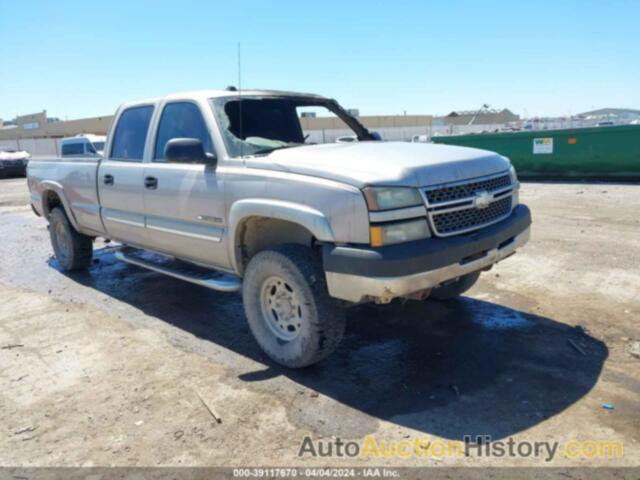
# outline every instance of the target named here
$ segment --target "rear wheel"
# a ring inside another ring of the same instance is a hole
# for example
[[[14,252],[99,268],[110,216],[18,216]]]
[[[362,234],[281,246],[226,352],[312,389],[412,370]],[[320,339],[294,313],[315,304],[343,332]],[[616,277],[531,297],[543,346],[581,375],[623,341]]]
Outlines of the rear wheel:
[[[305,367],[320,361],[334,351],[343,336],[345,325],[344,312],[329,295],[321,262],[316,252],[302,245],[284,245],[270,250],[260,252],[253,257],[247,267],[243,283],[243,303],[250,328],[257,342],[267,355],[279,364],[293,368]]]
[[[49,229],[51,241],[56,257],[61,267],[65,271],[74,271],[86,269],[90,266],[92,258],[93,248],[93,242],[91,237],[82,234],[76,231],[70,223],[65,211],[62,207],[56,207],[51,211],[49,219]]]
[[[463,276],[454,281],[432,290],[429,298],[440,300],[445,300],[452,299],[459,296],[471,288],[475,284],[479,277],[481,272],[477,271],[478,272],[473,272]]]

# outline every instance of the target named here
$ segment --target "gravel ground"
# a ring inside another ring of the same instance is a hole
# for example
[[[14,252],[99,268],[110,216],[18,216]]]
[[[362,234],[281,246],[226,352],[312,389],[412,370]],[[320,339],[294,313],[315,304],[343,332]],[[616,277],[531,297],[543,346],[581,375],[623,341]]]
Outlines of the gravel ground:
[[[396,304],[383,307],[362,306],[349,310],[347,336],[335,354],[321,364],[302,371],[286,371],[268,362],[252,339],[243,316],[240,295],[215,292],[116,262],[111,247],[96,241],[94,264],[88,273],[68,275],[60,272],[52,256],[45,221],[31,212],[24,178],[0,181],[0,465],[46,466],[169,465],[367,465],[363,459],[297,457],[303,438],[356,440],[373,433],[379,441],[424,438],[461,441],[465,435],[490,435],[493,440],[541,441],[608,440],[624,442],[624,456],[618,459],[528,458],[491,457],[380,459],[372,462],[378,465],[543,466],[640,466],[640,358],[633,353],[640,336],[640,185],[524,182],[520,200],[531,207],[534,218],[532,240],[523,250],[485,274],[468,295],[457,301]]]

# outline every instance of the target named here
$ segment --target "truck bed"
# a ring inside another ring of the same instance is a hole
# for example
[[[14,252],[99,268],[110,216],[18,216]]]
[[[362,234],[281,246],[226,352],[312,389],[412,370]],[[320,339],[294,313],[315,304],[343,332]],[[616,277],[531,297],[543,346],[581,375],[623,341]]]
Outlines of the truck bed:
[[[100,218],[100,211],[97,188],[97,174],[100,158],[96,157],[75,157],[71,158],[47,157],[30,160],[27,173],[32,205],[40,215],[44,215],[43,195],[54,192],[65,202],[65,206],[72,217],[70,219],[81,233],[94,236],[107,234]]]

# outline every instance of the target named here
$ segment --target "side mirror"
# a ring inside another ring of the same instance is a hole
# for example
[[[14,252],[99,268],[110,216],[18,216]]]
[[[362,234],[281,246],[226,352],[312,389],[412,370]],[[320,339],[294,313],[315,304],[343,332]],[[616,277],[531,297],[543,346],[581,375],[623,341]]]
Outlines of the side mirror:
[[[194,138],[173,138],[166,143],[164,155],[168,163],[202,163],[213,166],[216,162],[216,156],[210,153],[205,153],[201,140]]]
[[[372,140],[377,141],[382,141],[382,137],[380,133],[376,131],[372,131],[371,134]]]

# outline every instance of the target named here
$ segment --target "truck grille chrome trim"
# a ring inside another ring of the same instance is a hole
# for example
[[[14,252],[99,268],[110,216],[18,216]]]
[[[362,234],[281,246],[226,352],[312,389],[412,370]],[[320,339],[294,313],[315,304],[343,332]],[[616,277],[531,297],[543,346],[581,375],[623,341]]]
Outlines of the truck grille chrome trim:
[[[424,190],[429,205],[433,205],[441,203],[473,197],[474,193],[480,191],[497,191],[511,186],[511,179],[508,171],[500,174],[486,178],[443,185],[436,187],[430,187]]]
[[[414,218],[425,217],[426,213],[426,208],[422,205],[418,206],[377,212],[369,212],[369,218],[370,222],[375,223],[394,221]]]
[[[437,236],[444,237],[470,232],[501,221],[511,213],[513,206],[513,196],[519,185],[513,184],[509,172],[504,172],[493,176],[420,189],[427,207],[427,215],[432,232]]]

